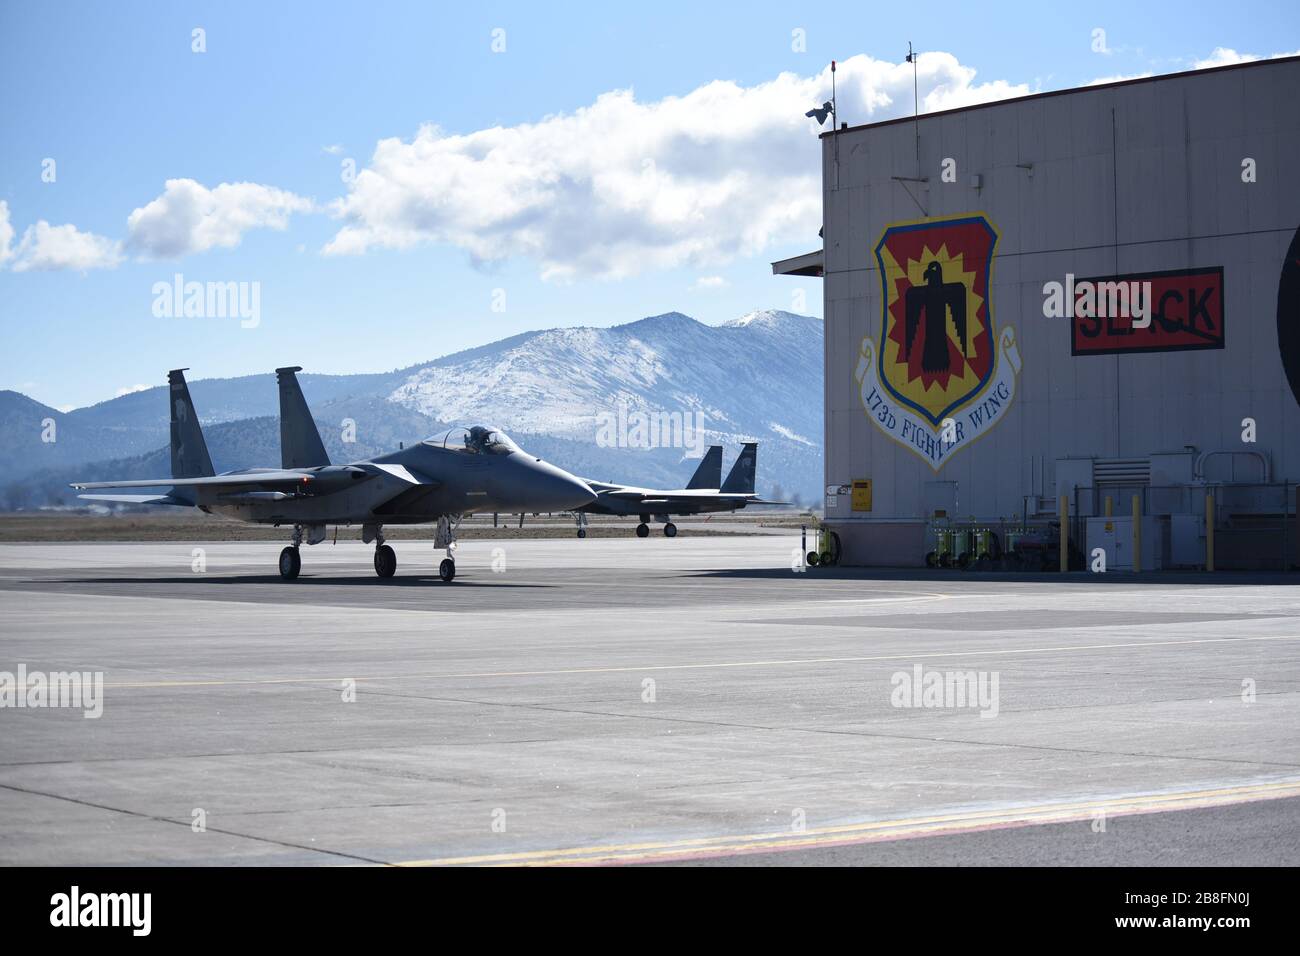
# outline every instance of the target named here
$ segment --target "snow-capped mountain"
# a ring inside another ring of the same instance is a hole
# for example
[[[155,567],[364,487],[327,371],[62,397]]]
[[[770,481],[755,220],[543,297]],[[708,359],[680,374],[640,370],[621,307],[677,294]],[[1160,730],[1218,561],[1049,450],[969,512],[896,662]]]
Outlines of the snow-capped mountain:
[[[392,401],[441,421],[488,421],[522,432],[596,441],[601,423],[636,412],[690,414],[711,442],[774,441],[821,444],[822,323],[819,319],[776,311],[760,311],[714,327],[675,312],[609,328],[562,328],[518,336],[476,351],[472,357],[450,356],[418,369],[387,396]]]

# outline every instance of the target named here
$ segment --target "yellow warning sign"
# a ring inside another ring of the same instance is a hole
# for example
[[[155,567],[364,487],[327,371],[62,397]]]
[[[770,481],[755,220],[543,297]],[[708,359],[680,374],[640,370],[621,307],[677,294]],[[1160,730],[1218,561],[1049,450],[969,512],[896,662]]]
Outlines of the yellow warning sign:
[[[870,512],[872,508],[872,483],[870,479],[861,479],[852,481],[851,509],[855,512]]]

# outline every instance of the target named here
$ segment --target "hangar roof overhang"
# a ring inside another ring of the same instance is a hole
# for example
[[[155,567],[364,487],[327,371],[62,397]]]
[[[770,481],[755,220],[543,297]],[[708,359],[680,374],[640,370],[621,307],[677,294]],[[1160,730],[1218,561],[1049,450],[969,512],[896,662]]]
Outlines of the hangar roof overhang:
[[[816,277],[824,277],[824,249],[816,251],[771,263],[773,275],[786,275]]]

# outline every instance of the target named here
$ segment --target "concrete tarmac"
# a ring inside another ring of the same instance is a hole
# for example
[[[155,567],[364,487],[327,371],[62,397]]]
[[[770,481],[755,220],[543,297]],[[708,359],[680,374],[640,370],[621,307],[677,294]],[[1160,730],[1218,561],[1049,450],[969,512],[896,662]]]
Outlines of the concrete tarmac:
[[[377,580],[369,548],[354,541],[303,549],[303,577],[281,582],[275,543],[0,544],[0,672],[103,672],[103,716],[87,719],[77,707],[0,708],[0,864],[222,864],[692,862],[976,864],[1199,861],[1296,865],[1300,860],[1300,587],[1226,576],[1142,580],[1049,574],[996,579],[974,573],[892,574],[792,569],[800,539],[786,536],[472,541],[460,547],[456,582],[437,580],[438,554],[427,543],[397,542],[398,578]]]

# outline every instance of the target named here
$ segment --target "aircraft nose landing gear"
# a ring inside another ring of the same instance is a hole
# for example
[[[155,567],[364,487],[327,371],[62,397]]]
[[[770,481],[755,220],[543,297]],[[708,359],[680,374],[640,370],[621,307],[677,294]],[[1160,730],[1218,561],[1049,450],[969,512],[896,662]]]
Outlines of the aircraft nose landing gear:
[[[296,546],[287,546],[281,551],[279,559],[279,573],[284,580],[292,580],[298,578],[301,568],[301,560],[299,550]]]
[[[456,571],[454,557],[454,552],[456,545],[456,532],[462,519],[462,515],[440,517],[438,521],[434,544],[435,548],[446,548],[446,556],[441,562],[439,568],[439,574],[442,581],[448,583],[454,579]]]
[[[392,578],[396,572],[397,561],[395,553],[391,547],[385,544],[381,544],[376,549],[374,557],[374,565],[376,573],[380,578]]]

